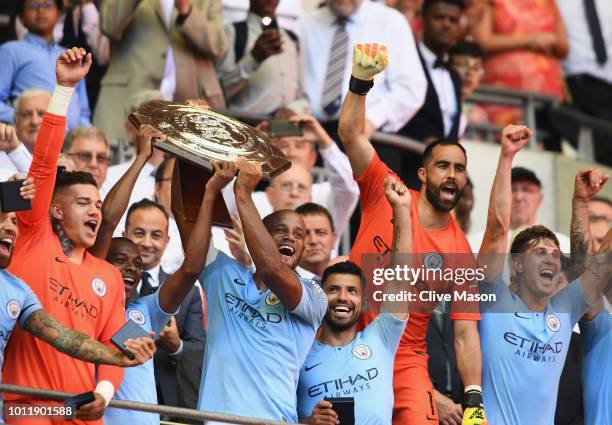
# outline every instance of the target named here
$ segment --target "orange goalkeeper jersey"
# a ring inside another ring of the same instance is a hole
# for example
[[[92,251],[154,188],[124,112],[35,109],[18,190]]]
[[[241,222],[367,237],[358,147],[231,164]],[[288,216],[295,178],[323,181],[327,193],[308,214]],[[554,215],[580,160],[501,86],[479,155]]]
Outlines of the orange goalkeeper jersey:
[[[358,234],[350,253],[350,260],[361,266],[364,261],[363,253],[381,256],[391,251],[393,234],[392,209],[384,194],[384,180],[389,174],[397,177],[376,154],[363,174],[357,179],[361,194],[362,217]],[[412,200],[412,209],[411,213],[413,236],[413,254],[425,257],[430,253],[440,253],[447,267],[457,267],[461,265],[474,268],[474,262],[469,244],[464,234],[455,219],[451,217],[449,223],[440,230],[426,230],[420,223],[418,209],[419,192],[411,190]],[[426,338],[430,313],[423,311],[418,312],[410,311],[409,320],[396,355],[396,363],[409,363],[413,361],[427,365],[427,355]],[[451,319],[479,320],[478,303],[462,303],[451,303]],[[373,320],[376,315],[375,311],[362,314],[361,324],[365,326]],[[448,291],[453,282],[445,282],[444,287],[430,287],[440,292]],[[468,291],[477,294],[478,289],[472,286]],[[364,263],[372,264],[372,260]]]
[[[125,322],[124,285],[119,271],[108,263],[87,253],[81,264],[72,263],[64,254],[58,238],[53,231],[49,218],[49,210],[56,177],[56,165],[64,137],[65,118],[47,113],[44,118],[37,140],[29,175],[35,180],[36,196],[32,203],[32,210],[17,213],[19,232],[12,261],[9,270],[29,284],[46,310],[64,326],[75,329],[109,346],[111,338]],[[75,359],[58,351],[51,346],[16,327],[6,348],[3,372],[3,383],[7,383],[74,393],[80,393],[93,390],[96,386],[95,365]],[[98,368],[98,381],[107,380],[117,389],[123,377],[123,368],[101,364]],[[23,396],[4,394],[5,401],[33,401]],[[102,424],[102,419],[98,421],[73,421],[72,423]],[[32,424],[41,424],[33,419]]]

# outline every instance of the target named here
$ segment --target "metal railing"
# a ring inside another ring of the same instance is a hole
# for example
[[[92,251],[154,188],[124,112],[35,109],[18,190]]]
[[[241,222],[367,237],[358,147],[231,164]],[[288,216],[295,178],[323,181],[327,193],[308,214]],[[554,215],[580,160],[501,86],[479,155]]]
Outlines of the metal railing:
[[[109,407],[144,412],[154,413],[193,420],[210,421],[242,425],[286,425],[289,423],[279,421],[269,420],[211,412],[161,405],[156,405],[132,401],[120,400],[111,400]],[[0,384],[0,393],[9,393],[29,396],[38,399],[61,401],[74,395],[70,393],[6,384]]]

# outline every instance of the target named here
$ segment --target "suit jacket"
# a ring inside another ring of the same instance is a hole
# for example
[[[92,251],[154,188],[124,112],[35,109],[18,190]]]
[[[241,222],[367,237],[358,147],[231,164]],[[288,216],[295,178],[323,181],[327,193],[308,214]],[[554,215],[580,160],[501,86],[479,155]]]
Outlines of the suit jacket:
[[[421,141],[433,137],[437,139],[445,139],[443,115],[439,105],[439,99],[432,80],[427,66],[419,49],[417,48],[419,56],[427,81],[427,87],[425,101],[421,108],[403,128],[399,130],[399,134]],[[456,72],[449,70],[455,91],[457,106],[457,112],[454,118],[452,127],[447,138],[458,138],[460,119],[462,111],[461,92],[461,82],[460,77]]]
[[[184,22],[177,23],[177,9],[173,9],[170,28],[166,27],[164,14],[159,0],[102,0],[100,7],[100,28],[111,40],[111,58],[108,70],[103,80],[94,118],[95,125],[107,132],[111,139],[126,138],[123,126],[127,104],[131,96],[139,91],[159,88],[163,78],[168,48],[172,42],[176,72],[175,100],[181,102],[191,98],[206,98],[212,107],[221,108],[225,105],[222,90],[215,73],[213,61],[221,56],[228,46],[224,31],[221,0],[192,0],[193,8]]]
[[[189,352],[202,352],[204,348],[205,336],[203,317],[202,301],[198,287],[194,286],[184,299],[180,306],[180,310],[175,316],[180,338],[183,342],[183,351],[180,357]],[[180,359],[174,356],[170,356],[168,352],[159,346],[154,358],[154,362],[156,381],[158,388],[158,399],[160,404],[177,406],[177,380],[176,376],[177,364]],[[160,285],[170,276],[160,268],[159,281]]]

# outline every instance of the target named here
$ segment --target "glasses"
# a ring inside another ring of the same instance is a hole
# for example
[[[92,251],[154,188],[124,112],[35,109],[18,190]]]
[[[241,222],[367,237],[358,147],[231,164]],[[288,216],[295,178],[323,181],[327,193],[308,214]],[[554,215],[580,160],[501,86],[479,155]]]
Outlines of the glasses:
[[[455,62],[451,65],[457,72],[462,73],[468,74],[469,73],[473,73],[477,75],[482,77],[484,74],[484,68],[479,64],[471,64],[468,62]]]
[[[277,184],[273,184],[273,186],[279,186],[282,191],[286,193],[290,193],[294,191],[294,189],[297,189],[298,194],[302,195],[306,195],[309,192],[310,188],[305,185],[300,183],[288,182],[282,182],[284,183]]]
[[[45,111],[43,110],[37,111],[29,110],[27,111],[23,111],[18,114],[20,118],[25,119],[31,119],[35,116],[39,117],[40,118],[44,117]]]
[[[89,152],[77,152],[75,153],[69,153],[68,156],[75,156],[81,161],[87,163],[91,163],[95,155]],[[111,162],[110,157],[104,154],[99,154],[95,156],[97,163],[105,165],[110,165]]]
[[[51,9],[56,7],[56,3],[53,1],[47,1],[43,3],[29,3],[24,6],[24,9],[28,11],[34,11],[36,12],[42,9]]]

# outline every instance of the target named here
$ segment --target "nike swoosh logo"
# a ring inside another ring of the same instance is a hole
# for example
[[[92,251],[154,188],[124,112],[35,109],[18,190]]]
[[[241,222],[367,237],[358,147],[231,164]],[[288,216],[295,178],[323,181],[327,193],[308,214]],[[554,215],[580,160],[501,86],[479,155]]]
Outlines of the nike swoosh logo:
[[[313,365],[309,367],[310,366],[305,366],[305,370],[306,372],[309,371],[314,368],[321,364],[322,363],[318,363],[314,365]]]
[[[56,256],[55,259],[56,262],[65,263],[61,258]]]
[[[523,319],[531,319],[531,317],[527,316],[522,316],[515,312],[515,316]]]

